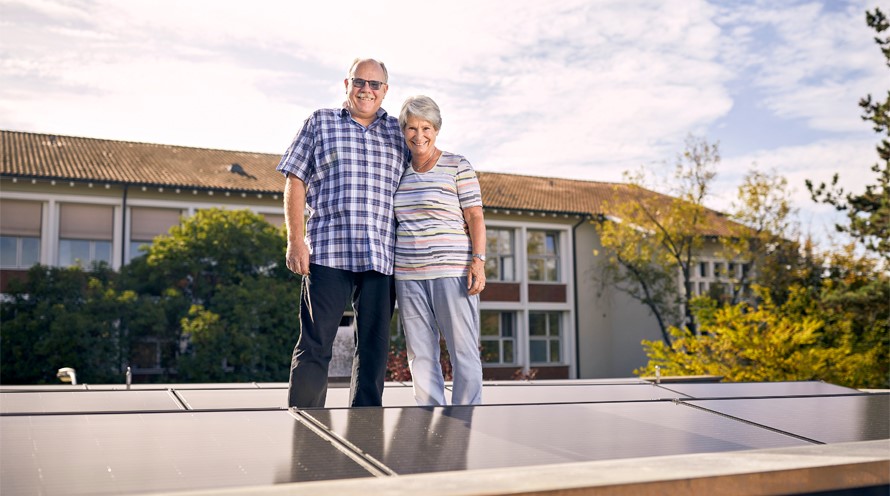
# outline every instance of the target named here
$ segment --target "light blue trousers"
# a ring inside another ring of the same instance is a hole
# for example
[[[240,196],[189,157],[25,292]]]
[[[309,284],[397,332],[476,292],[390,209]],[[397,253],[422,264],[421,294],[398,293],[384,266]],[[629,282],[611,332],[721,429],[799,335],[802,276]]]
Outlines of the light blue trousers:
[[[408,361],[413,381],[413,390],[416,402],[419,406],[445,405],[443,372],[440,363],[440,335],[444,337],[451,360],[453,376],[452,403],[458,405],[481,404],[482,368],[479,345],[479,334],[478,295],[468,296],[465,277],[426,280],[396,280],[396,292],[400,317],[405,331]]]

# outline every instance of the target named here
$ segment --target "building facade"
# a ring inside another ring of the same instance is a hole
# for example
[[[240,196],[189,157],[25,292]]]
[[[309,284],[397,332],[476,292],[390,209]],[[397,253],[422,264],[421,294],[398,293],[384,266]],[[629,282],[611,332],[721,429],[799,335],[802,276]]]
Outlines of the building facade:
[[[274,170],[280,157],[276,155],[5,131],[0,131],[0,150],[3,162],[0,171],[0,292],[6,288],[10,279],[24,276],[33,263],[55,266],[87,265],[102,260],[117,269],[142,252],[153,239],[198,210],[215,207],[252,210],[276,226],[284,222],[282,207],[283,177]],[[627,195],[628,185],[495,173],[479,172],[487,231],[487,287],[481,298],[481,342],[487,378],[505,379],[533,372],[538,379],[627,377],[647,362],[640,341],[661,339],[657,323],[644,306],[620,292],[602,286],[598,277],[604,255],[594,223],[604,216],[603,205]],[[704,260],[695,290],[707,291],[720,280],[720,270],[745,270],[740,266],[721,266],[722,261]]]

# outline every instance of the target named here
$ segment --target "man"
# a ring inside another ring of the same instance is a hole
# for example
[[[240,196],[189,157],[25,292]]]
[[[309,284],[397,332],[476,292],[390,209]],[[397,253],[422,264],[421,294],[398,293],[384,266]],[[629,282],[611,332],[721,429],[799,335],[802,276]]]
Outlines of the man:
[[[307,119],[276,169],[287,176],[284,197],[284,207],[288,236],[286,265],[292,272],[303,275],[304,282],[300,307],[301,333],[292,357],[288,403],[291,408],[323,407],[326,399],[328,366],[332,355],[332,345],[345,308],[351,303],[355,312],[357,349],[353,362],[350,398],[351,406],[381,406],[389,343],[389,328],[394,306],[393,262],[394,248],[393,196],[408,160],[408,152],[396,117],[391,117],[380,107],[388,89],[388,73],[383,63],[372,59],[355,59],[344,82],[347,99],[342,109],[319,109]],[[304,234],[304,209],[308,203],[310,214]]]

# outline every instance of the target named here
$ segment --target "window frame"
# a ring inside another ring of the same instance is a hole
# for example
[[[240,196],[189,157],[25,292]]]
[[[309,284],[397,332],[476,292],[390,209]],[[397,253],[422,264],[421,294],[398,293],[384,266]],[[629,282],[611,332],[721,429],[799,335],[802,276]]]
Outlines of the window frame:
[[[525,276],[528,283],[563,283],[562,265],[562,241],[563,231],[558,229],[548,228],[527,228],[525,234],[525,251],[526,257],[525,264],[526,272]],[[544,254],[531,254],[529,247],[530,240],[533,238],[533,233],[543,233],[545,252]],[[531,273],[532,261],[544,261],[543,270],[544,278],[540,279],[533,279]],[[553,254],[546,253],[547,247],[547,238],[552,235],[553,237]],[[547,261],[554,261],[553,273],[555,278],[551,280],[547,276],[550,272],[547,266]]]
[[[565,341],[563,335],[565,312],[560,311],[536,310],[530,310],[528,313],[528,358],[530,366],[553,366],[562,365],[566,363],[564,348]],[[545,342],[545,347],[546,361],[535,361],[533,358],[533,342]],[[532,317],[535,315],[542,315],[545,326],[543,335],[533,335]],[[554,335],[551,325],[552,324],[551,317],[555,317],[557,328]],[[551,359],[554,349],[558,354],[559,360],[553,362]]]

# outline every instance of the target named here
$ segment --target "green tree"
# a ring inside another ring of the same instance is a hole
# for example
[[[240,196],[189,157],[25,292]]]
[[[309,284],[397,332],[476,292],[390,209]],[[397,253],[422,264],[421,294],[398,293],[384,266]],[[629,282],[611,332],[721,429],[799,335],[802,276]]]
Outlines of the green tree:
[[[76,368],[80,382],[123,382],[126,366],[134,364],[146,344],[161,343],[161,361],[167,372],[154,378],[163,381],[278,381],[287,379],[291,351],[299,332],[297,309],[300,288],[294,276],[279,263],[284,254],[285,234],[252,212],[214,209],[197,213],[167,235],[157,238],[147,254],[134,260],[118,274],[102,264],[87,271],[77,268],[33,267],[24,283],[12,283],[7,299],[0,303],[0,380],[4,383],[56,383],[55,370],[66,365]]]
[[[223,381],[287,380],[291,352],[299,331],[297,308],[299,286],[297,278],[281,264],[287,243],[283,231],[270,225],[259,215],[246,210],[201,210],[170,231],[170,235],[157,238],[141,263],[135,263],[131,278],[143,281],[143,289],[157,293],[162,288],[170,302],[181,296],[188,303],[177,316],[174,337],[169,343],[175,344],[177,380],[197,382]]]
[[[122,345],[120,314],[137,298],[133,292],[117,290],[113,281],[114,273],[105,265],[96,266],[89,272],[76,267],[56,268],[37,265],[29,270],[27,279],[23,282],[12,281],[5,300],[0,305],[2,309],[2,331],[0,337],[0,381],[7,384],[34,384],[57,383],[56,372],[60,367],[72,367],[76,369],[79,381],[85,383],[122,382],[122,373],[119,349]]]
[[[615,193],[621,200],[609,202],[603,207],[608,214],[606,220],[597,223],[596,227],[607,256],[603,270],[601,282],[624,292],[645,305],[657,320],[665,344],[670,345],[673,336],[667,330],[672,326],[694,326],[688,295],[693,294],[691,281],[693,266],[705,243],[711,212],[703,205],[715,174],[714,169],[720,158],[717,144],[710,144],[704,140],[690,136],[686,142],[686,149],[676,160],[673,177],[665,183],[671,185],[670,196],[656,194],[646,188],[647,176],[645,171],[624,174],[629,187]]]
[[[876,182],[866,186],[865,191],[859,194],[845,193],[843,189],[837,186],[839,176],[835,173],[830,184],[821,183],[818,187],[807,179],[806,185],[814,201],[832,205],[839,211],[846,211],[847,224],[836,224],[837,231],[848,234],[866,248],[883,258],[886,262],[890,262],[890,140],[890,91],[888,91],[886,100],[878,101],[869,94],[858,103],[863,110],[863,120],[872,122],[874,131],[884,136],[877,146],[879,161],[871,167],[871,171],[877,174]],[[875,41],[880,46],[888,67],[890,67],[890,37],[882,35],[890,26],[885,14],[877,7],[874,12],[866,12],[866,23],[876,31]]]
[[[171,282],[196,304],[212,307],[211,300],[219,288],[231,284],[238,284],[245,279],[261,276],[282,279],[291,279],[290,273],[281,262],[287,244],[282,231],[269,224],[259,215],[247,210],[228,210],[214,208],[198,211],[191,217],[184,219],[181,225],[171,228],[169,235],[156,238],[145,258],[149,286],[156,288],[169,286]]]

